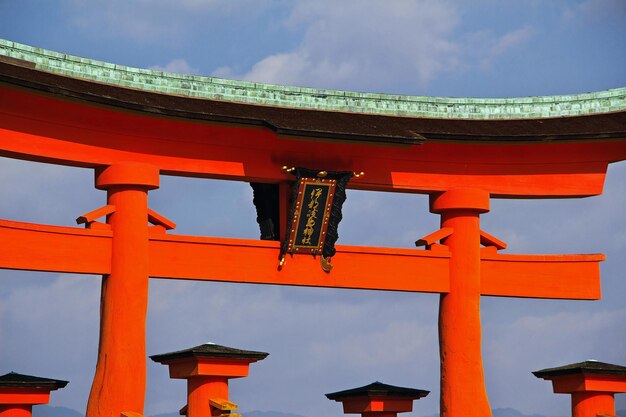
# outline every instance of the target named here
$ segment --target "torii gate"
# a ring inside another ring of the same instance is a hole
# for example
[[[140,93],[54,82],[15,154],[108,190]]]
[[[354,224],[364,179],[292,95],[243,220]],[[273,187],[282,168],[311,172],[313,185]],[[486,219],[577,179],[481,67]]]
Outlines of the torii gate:
[[[119,416],[122,411],[143,412],[146,374],[145,329],[149,277],[271,284],[440,293],[441,415],[445,417],[482,417],[491,415],[484,383],[481,353],[480,295],[572,299],[600,299],[599,265],[604,255],[510,255],[497,253],[507,245],[480,229],[480,215],[489,212],[490,198],[582,197],[601,194],[608,163],[626,159],[626,89],[576,96],[513,100],[437,99],[375,95],[286,87],[159,73],[82,59],[0,40],[0,156],[95,169],[95,187],[107,191],[107,204],[77,218],[85,229],[0,220],[0,268],[103,275],[99,355],[87,412],[88,417]],[[428,250],[339,246],[333,271],[324,273],[311,257],[300,256],[277,270],[278,242],[170,234],[176,224],[148,208],[148,191],[159,187],[160,174],[277,183],[281,186],[281,226],[286,225],[287,176],[281,170],[282,165],[297,165],[327,169],[365,171],[366,176],[350,183],[352,188],[429,194],[431,212],[441,215],[441,229],[415,242]]]

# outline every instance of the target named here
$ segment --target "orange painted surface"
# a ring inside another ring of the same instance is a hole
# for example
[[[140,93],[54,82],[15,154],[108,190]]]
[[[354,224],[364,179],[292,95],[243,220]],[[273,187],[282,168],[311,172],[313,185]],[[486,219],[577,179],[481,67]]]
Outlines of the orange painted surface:
[[[328,169],[365,171],[367,176],[352,181],[350,186],[359,189],[417,192],[443,191],[458,187],[486,189],[494,196],[579,196],[600,194],[608,162],[626,159],[626,147],[622,141],[525,144],[481,144],[430,142],[421,145],[403,146],[388,146],[308,140],[281,136],[268,129],[241,125],[203,122],[171,118],[163,118],[116,110],[102,106],[93,106],[77,101],[67,101],[1,85],[0,92],[5,100],[0,101],[0,155],[79,166],[99,167],[132,161],[158,166],[162,173],[217,178],[279,182],[290,178],[279,170],[282,165],[321,166]]]
[[[342,399],[344,413],[361,413],[369,415],[374,412],[377,417],[379,412],[390,412],[394,414],[402,412],[410,412],[413,408],[414,399],[400,398],[370,397],[357,397],[351,398]]]
[[[0,253],[0,268],[58,272],[67,272],[91,274],[106,274],[110,272],[111,264],[111,242],[112,232],[105,230],[91,230],[68,227],[64,227],[0,220],[0,242],[10,242],[10,244],[3,243]]]
[[[151,170],[143,166],[130,165],[111,167],[101,173],[95,184],[107,190],[108,204],[115,206],[115,210],[107,219],[113,234],[111,245],[111,273],[103,277],[101,309],[100,340],[96,370],[87,408],[87,417],[118,417],[123,410],[143,413],[146,381],[146,370],[145,325],[148,297],[148,223],[147,190],[158,186],[158,171],[152,167],[157,183],[146,183],[144,176]],[[128,182],[139,177],[140,184],[131,186]]]
[[[595,417],[601,415],[615,416],[614,393],[626,393],[626,378],[622,375],[617,375],[593,373],[575,373],[577,374],[544,376],[543,378],[551,381],[554,393],[571,394],[572,417]]]
[[[518,297],[594,300],[601,298],[600,274],[600,262],[605,261],[605,256],[600,254],[584,255],[527,255],[483,254],[481,265],[481,279],[480,286],[482,295]]]
[[[248,377],[249,365],[252,361],[219,359],[212,358],[208,359],[198,358],[185,358],[173,360],[168,363],[170,376],[172,378],[183,379],[194,376],[222,376],[230,378]]]
[[[614,397],[612,393],[582,392],[573,393],[571,400],[572,408],[572,417],[595,417],[602,414],[615,415]]]
[[[277,270],[278,243],[255,240],[171,235],[152,233],[150,237],[150,275],[154,277],[239,282],[265,284],[314,286],[446,293],[449,288],[447,275],[449,254],[444,251],[431,251],[337,245],[337,262],[331,274],[320,271],[318,260],[306,256],[290,257],[282,271]],[[604,255],[517,255],[491,254],[483,252],[481,256],[481,295],[566,299],[600,299],[599,263],[604,260]],[[0,268],[94,274],[109,274],[111,267],[111,231],[52,226],[0,220],[0,240],[12,243],[0,251]],[[239,265],[239,259],[252,259],[256,264]],[[205,262],[206,259],[221,259],[227,262]]]
[[[150,273],[151,277],[213,280],[218,281],[288,285],[432,292],[446,292],[448,288],[447,272],[448,254],[409,249],[391,249],[337,245],[336,263],[331,273],[324,273],[319,264],[319,256],[316,260],[311,256],[301,256],[287,257],[285,266],[279,272],[278,265],[279,242],[251,240],[165,235],[159,236],[153,235],[150,244]]]
[[[224,412],[209,405],[210,400],[229,400],[228,393],[228,379],[233,378],[246,377],[248,373],[250,363],[256,362],[258,359],[225,359],[193,356],[189,357],[171,359],[161,362],[169,367],[170,378],[187,379],[188,396],[187,411],[187,417],[218,417]]]
[[[196,376],[188,379],[187,384],[188,390],[187,417],[209,417],[213,416],[217,417],[221,415],[222,411],[209,406],[210,399],[228,399],[228,383],[226,378],[213,376]]]
[[[480,294],[481,253],[480,248],[480,225],[479,214],[489,209],[489,194],[475,190],[452,190],[439,196],[431,197],[431,211],[441,212],[441,228],[451,228],[454,232],[442,242],[449,247],[451,255],[450,262],[450,292],[441,295],[439,314],[439,336],[441,367],[441,378],[440,382],[441,394],[440,413],[442,417],[487,417],[492,415],[485,387],[481,349]]]
[[[50,394],[50,390],[46,389],[39,389],[33,388],[29,389],[19,388],[2,388],[0,391],[0,405],[7,404],[46,404],[49,402]]]
[[[626,378],[622,377],[606,375],[599,376],[591,374],[587,374],[585,377],[585,387],[587,391],[603,391],[617,393],[626,393]]]
[[[553,386],[553,391],[556,393],[590,392],[601,392],[626,393],[626,378],[619,376],[599,374],[576,374],[559,376],[545,379],[551,379]]]
[[[1,404],[0,402],[0,417],[32,417],[32,405],[19,405]]]
[[[132,162],[125,162],[119,164],[110,166],[96,171],[95,184],[96,188],[103,190],[107,190],[112,187],[130,186],[134,189],[140,187],[144,190],[152,190],[159,187],[160,179],[160,174],[158,168],[147,164]]]

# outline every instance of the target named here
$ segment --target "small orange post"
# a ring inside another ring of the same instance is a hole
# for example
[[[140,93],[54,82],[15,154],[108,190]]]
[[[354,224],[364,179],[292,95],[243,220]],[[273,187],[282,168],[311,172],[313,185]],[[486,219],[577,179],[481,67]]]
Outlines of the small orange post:
[[[411,412],[413,408],[413,401],[424,397],[428,395],[430,391],[388,385],[380,382],[375,382],[366,386],[328,394],[325,395],[329,400],[334,400],[343,404],[344,413],[349,414],[360,414],[364,417],[396,417],[398,413],[407,412]]]
[[[614,393],[626,393],[626,367],[592,360],[560,367],[544,369],[533,373],[536,377],[552,381],[554,393],[564,393],[571,394],[572,417],[594,417],[602,415],[608,417],[615,416]]]
[[[100,316],[100,337],[97,364],[87,408],[87,417],[119,417],[121,412],[128,411],[143,413],[146,382],[146,319],[148,299],[148,244],[148,191],[159,187],[159,170],[154,166],[136,163],[119,163],[96,173],[96,187],[107,191],[107,203],[114,210],[106,216],[112,232],[111,273],[103,277]]]
[[[11,372],[0,377],[0,417],[31,417],[32,413],[32,405],[45,404],[49,403],[50,392],[65,387],[69,381],[58,380],[38,377]]]
[[[439,322],[439,334],[441,369],[441,392],[440,409],[441,417],[487,417],[492,415],[486,392],[482,362],[480,308],[481,286],[480,276],[481,258],[480,246],[481,236],[479,215],[489,211],[489,193],[476,189],[454,189],[430,197],[430,212],[441,214],[441,227],[451,232],[442,241],[450,250],[450,292],[440,296]]]
[[[247,377],[250,363],[254,363],[267,357],[269,353],[242,350],[209,343],[184,350],[162,354],[150,356],[153,361],[169,366],[170,378],[187,379],[188,394],[187,405],[181,409],[180,414],[189,417],[202,417],[235,416],[230,412],[237,409],[237,405],[229,401],[228,386],[228,380],[234,378]]]

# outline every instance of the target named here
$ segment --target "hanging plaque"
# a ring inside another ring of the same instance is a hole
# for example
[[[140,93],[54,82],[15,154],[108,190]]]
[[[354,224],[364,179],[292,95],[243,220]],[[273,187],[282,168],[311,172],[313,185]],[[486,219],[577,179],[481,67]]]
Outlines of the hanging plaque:
[[[342,218],[341,209],[346,198],[345,187],[354,173],[350,172],[332,172],[312,170],[301,168],[295,168],[290,171],[297,179],[293,186],[292,193],[292,203],[286,236],[281,246],[280,260],[283,265],[285,254],[310,254],[314,256],[320,255],[322,268],[328,272],[332,267],[329,260],[335,253],[334,244],[338,238],[337,227]]]

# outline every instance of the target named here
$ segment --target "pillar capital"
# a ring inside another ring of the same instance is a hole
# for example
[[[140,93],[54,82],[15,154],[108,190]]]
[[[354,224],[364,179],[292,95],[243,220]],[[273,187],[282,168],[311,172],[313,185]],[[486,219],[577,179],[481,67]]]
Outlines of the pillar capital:
[[[626,392],[626,367],[592,360],[533,372],[536,377],[552,381],[554,393],[572,394],[572,417],[578,417],[593,416],[602,414],[615,415],[614,394]]]
[[[456,188],[437,194],[430,194],[430,212],[439,214],[449,210],[458,210],[458,209],[475,211],[479,213],[487,213],[490,209],[490,196],[488,192],[484,190],[471,188]]]
[[[250,364],[264,359],[269,353],[262,352],[242,350],[210,343],[188,349],[157,355],[149,356],[153,361],[169,366],[170,378],[187,379],[187,404],[180,413],[189,417],[237,417],[242,416],[229,412],[237,409],[237,405],[229,401],[228,394],[228,379],[247,377]]]
[[[536,377],[552,381],[554,393],[595,392],[603,392],[622,393],[626,392],[626,367],[592,360],[582,362],[533,372]]]
[[[31,417],[32,405],[43,404],[49,403],[50,392],[65,387],[69,381],[58,380],[27,375],[11,372],[0,377],[0,415],[8,417]]]
[[[399,413],[412,411],[413,401],[424,397],[428,395],[429,391],[417,389],[393,386],[379,382],[375,382],[366,386],[355,388],[333,393],[326,394],[326,398],[342,403],[345,414],[360,414],[364,417],[394,417]]]
[[[129,162],[123,162],[96,170],[95,183],[96,188],[104,190],[116,186],[134,186],[150,190],[159,188],[160,182],[160,170],[155,166],[143,163]]]

